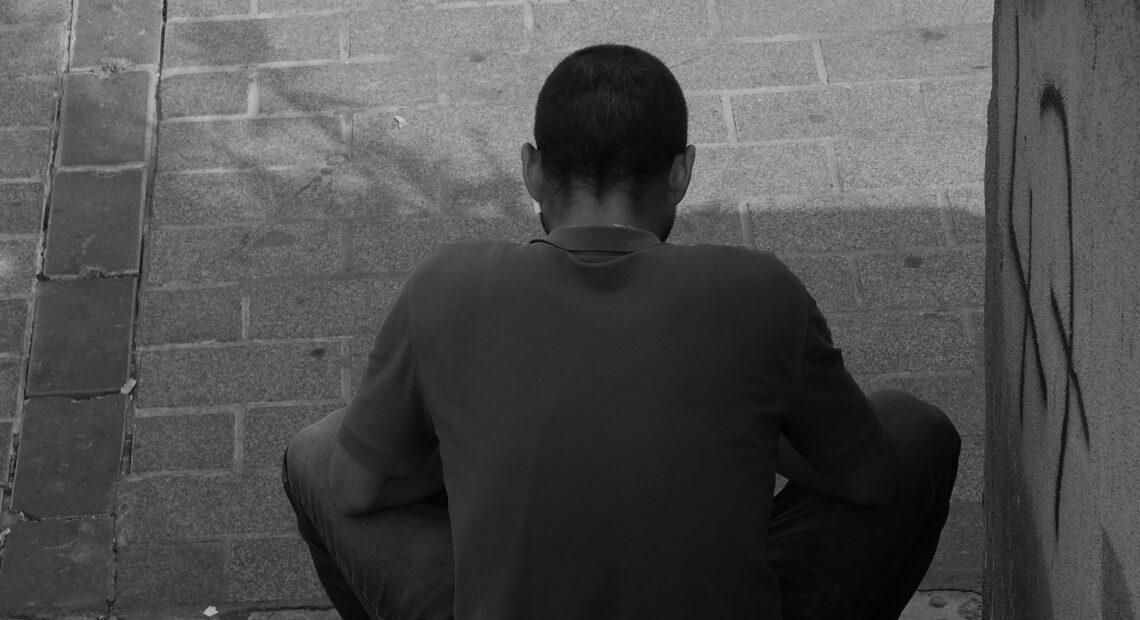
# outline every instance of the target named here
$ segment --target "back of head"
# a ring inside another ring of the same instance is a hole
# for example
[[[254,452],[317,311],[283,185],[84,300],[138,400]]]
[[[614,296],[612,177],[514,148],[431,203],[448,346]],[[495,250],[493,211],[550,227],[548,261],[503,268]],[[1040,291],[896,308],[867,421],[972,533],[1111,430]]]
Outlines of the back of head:
[[[597,198],[613,190],[624,190],[636,195],[666,179],[673,159],[686,148],[687,140],[687,109],[681,88],[669,69],[658,59],[645,51],[628,46],[607,44],[584,48],[573,53],[559,63],[544,83],[537,100],[534,133],[544,174],[554,182],[556,190],[565,195],[574,190],[588,190]]]

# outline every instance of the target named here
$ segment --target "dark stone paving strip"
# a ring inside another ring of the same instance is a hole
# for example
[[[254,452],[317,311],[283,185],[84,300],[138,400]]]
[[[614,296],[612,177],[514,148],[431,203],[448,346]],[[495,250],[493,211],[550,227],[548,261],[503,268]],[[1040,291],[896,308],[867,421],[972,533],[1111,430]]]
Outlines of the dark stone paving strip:
[[[58,521],[26,521],[16,523],[6,541],[2,568],[0,572],[0,614],[28,614],[31,610],[39,613],[57,611],[67,615],[78,613],[98,613],[106,611],[106,601],[111,596],[112,534],[112,520],[109,516],[93,519]]]
[[[64,398],[32,398],[25,407],[20,447],[13,496],[13,509],[37,518],[111,514],[114,504],[114,487],[118,472],[123,438],[125,396],[116,395],[102,398],[79,402]]]
[[[106,279],[41,282],[37,288],[34,323],[26,394],[30,397],[43,396],[66,396],[79,397],[117,392],[129,378],[132,326],[133,322],[137,279],[133,277]]]
[[[105,76],[97,74],[68,74],[65,79],[59,161],[62,166],[108,165],[142,162],[144,158],[151,74],[147,72],[130,72]]]
[[[56,174],[51,200],[44,268],[44,274],[50,276],[137,272],[140,264],[142,202],[144,198],[144,171],[139,169],[107,173],[62,171]]]

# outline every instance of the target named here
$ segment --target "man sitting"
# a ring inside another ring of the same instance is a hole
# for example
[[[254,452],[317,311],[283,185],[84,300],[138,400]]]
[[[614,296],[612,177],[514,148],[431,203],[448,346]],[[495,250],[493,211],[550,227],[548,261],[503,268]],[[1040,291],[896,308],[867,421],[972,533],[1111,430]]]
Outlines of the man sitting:
[[[819,309],[800,281],[773,254],[726,246],[677,246],[665,243],[690,180],[696,149],[687,143],[687,109],[679,84],[661,61],[636,48],[605,44],[574,52],[555,68],[538,95],[533,145],[522,146],[522,175],[548,236],[527,243],[469,242],[446,246],[423,261],[411,275],[377,336],[363,379],[350,405],[297,434],[285,452],[284,483],[324,589],[345,619],[586,620],[896,618],[917,588],[935,553],[957,471],[960,439],[952,423],[936,407],[898,391],[864,395],[846,369]],[[773,498],[776,472],[791,481]]]

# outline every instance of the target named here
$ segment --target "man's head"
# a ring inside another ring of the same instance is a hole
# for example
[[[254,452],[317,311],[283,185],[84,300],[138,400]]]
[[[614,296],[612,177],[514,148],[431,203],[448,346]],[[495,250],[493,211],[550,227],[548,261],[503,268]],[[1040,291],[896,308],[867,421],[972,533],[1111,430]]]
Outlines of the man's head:
[[[533,198],[543,206],[544,225],[625,223],[649,229],[663,238],[671,227],[676,208],[688,186],[695,150],[687,145],[687,109],[681,88],[665,64],[645,51],[622,45],[600,45],[578,50],[560,62],[548,77],[539,94],[535,117],[535,146],[523,145],[523,178]]]

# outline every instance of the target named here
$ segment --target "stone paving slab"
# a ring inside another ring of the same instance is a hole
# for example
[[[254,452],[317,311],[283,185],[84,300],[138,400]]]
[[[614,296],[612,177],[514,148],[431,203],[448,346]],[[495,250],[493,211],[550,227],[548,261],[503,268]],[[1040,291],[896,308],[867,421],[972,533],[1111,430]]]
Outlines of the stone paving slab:
[[[163,20],[163,0],[101,0],[77,3],[77,13],[75,27],[75,39],[71,62],[72,66],[88,68],[110,63],[119,64],[157,64],[159,57],[159,35]]]
[[[141,249],[143,203],[146,188],[144,170],[134,169],[116,172],[62,171],[55,174],[49,219],[43,271],[48,276],[130,273],[138,271]]]
[[[103,165],[142,162],[145,158],[145,143],[148,120],[148,96],[153,78],[149,72],[134,71],[125,73],[106,75],[73,73],[66,77],[64,89],[64,103],[61,119],[60,163],[64,166]]]
[[[97,399],[80,401],[63,398],[39,398],[30,400],[24,408],[19,456],[13,488],[12,509],[37,517],[56,517],[111,514],[114,507],[114,488],[118,475],[124,432],[126,398],[116,395]]]
[[[43,199],[43,183],[30,183],[14,183],[0,185],[0,234],[38,234],[42,227]]]
[[[0,571],[0,614],[25,614],[31,612],[65,615],[76,613],[105,613],[112,594],[113,556],[112,549],[112,518],[101,518],[61,521],[54,520],[17,522],[5,541],[4,561]]]
[[[37,396],[81,396],[117,392],[128,380],[136,290],[136,277],[104,278],[103,279],[41,282],[37,288],[35,307],[35,321],[38,326],[31,343],[27,394]]]

